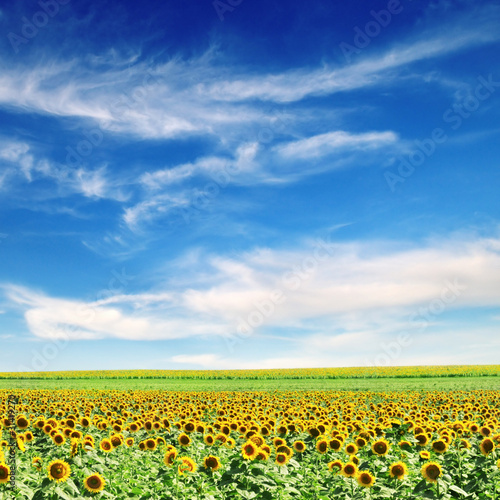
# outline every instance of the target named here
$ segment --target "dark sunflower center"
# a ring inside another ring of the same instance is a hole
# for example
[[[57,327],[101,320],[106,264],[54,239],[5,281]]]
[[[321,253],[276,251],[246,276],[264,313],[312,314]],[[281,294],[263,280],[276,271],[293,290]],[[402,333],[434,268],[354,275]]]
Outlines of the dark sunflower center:
[[[427,472],[428,476],[434,479],[438,477],[440,473],[439,468],[435,466],[430,466],[429,468],[428,466]]]
[[[64,472],[63,466],[57,465],[53,467],[51,472],[54,477],[59,478],[63,476]]]
[[[402,476],[404,472],[402,467],[400,466],[397,466],[393,467],[393,474],[396,476]]]
[[[489,452],[493,450],[493,443],[490,441],[486,441],[483,445],[484,450],[487,452]]]

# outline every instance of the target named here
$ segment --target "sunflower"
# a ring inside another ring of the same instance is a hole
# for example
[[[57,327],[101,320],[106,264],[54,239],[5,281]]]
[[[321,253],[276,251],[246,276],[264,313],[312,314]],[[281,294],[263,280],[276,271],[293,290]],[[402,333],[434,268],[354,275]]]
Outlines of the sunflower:
[[[30,442],[33,441],[34,437],[33,433],[31,431],[27,431],[25,434],[25,440],[26,442]]]
[[[333,461],[328,463],[328,470],[336,474],[341,472],[344,464],[339,460],[335,460]]]
[[[190,445],[191,443],[191,438],[185,433],[181,433],[178,438],[178,441],[180,445],[186,447]]]
[[[106,484],[104,478],[98,473],[94,473],[86,478],[84,481],[84,487],[91,493],[97,493],[103,490]]]
[[[248,459],[253,460],[257,454],[258,453],[258,449],[256,445],[252,442],[248,441],[243,445],[242,450],[242,455],[244,459]]]
[[[32,466],[39,471],[42,469],[42,461],[41,457],[35,456],[32,460]]]
[[[255,460],[266,461],[269,457],[269,453],[265,450],[261,448],[262,449],[259,449],[257,454],[255,458]]]
[[[354,455],[357,453],[358,449],[357,445],[354,443],[350,443],[346,445],[345,449],[346,453],[350,455]]]
[[[129,447],[133,446],[134,442],[134,438],[130,437],[128,437],[125,441],[126,446]]]
[[[30,425],[30,421],[23,415],[21,415],[17,418],[16,423],[17,427],[22,430],[26,429]]]
[[[228,438],[227,437],[224,433],[220,432],[214,437],[215,442],[218,442],[218,444],[224,444]],[[250,440],[252,437],[256,437],[252,434],[251,437],[248,432],[247,434]]]
[[[290,458],[286,453],[278,453],[276,454],[275,463],[278,465],[282,466],[287,464]]]
[[[343,442],[343,441],[337,438],[335,438],[329,441],[329,447],[335,451],[337,451],[341,449]]]
[[[250,441],[257,445],[255,446],[261,447],[264,443],[265,445],[265,441],[263,437],[258,435],[253,435],[255,436],[250,437]]]
[[[70,434],[70,437],[73,439],[81,440],[83,436],[81,432],[77,430],[73,430]]]
[[[306,444],[302,441],[295,441],[292,446],[296,452],[301,453],[305,451],[306,449]]]
[[[469,425],[469,431],[475,433],[479,432],[479,430],[480,428],[478,424],[474,422],[471,422]]]
[[[399,447],[403,449],[407,449],[412,448],[412,444],[409,442],[405,440],[403,440],[398,443]]]
[[[48,476],[50,480],[54,480],[57,482],[65,482],[70,475],[71,471],[69,464],[62,460],[55,460],[49,464],[48,469]]]
[[[457,443],[457,447],[461,449],[465,449],[463,448],[469,449],[471,448],[471,444],[470,443],[467,439],[463,438],[460,438]]]
[[[39,428],[37,429],[42,429],[45,424],[45,420],[44,417],[39,417],[37,421],[35,423],[35,427]]]
[[[234,439],[230,437],[229,436],[224,444],[225,447],[231,449],[235,447],[236,443]]]
[[[79,443],[80,443],[78,440],[72,439],[71,442],[70,457],[72,458],[78,453]]]
[[[364,447],[367,443],[367,439],[361,436],[359,436],[355,439],[355,443],[358,448],[360,448]]]
[[[16,439],[16,443],[18,448],[21,452],[25,452],[25,448],[23,436],[22,438],[20,434]]]
[[[495,443],[492,439],[488,438],[484,438],[481,442],[479,446],[481,453],[486,456],[491,452],[492,452],[495,447]]]
[[[86,447],[90,447],[92,449],[96,448],[95,447],[95,444],[93,440],[85,439],[82,446],[86,451],[90,451],[86,449],[88,448]]]
[[[364,487],[371,488],[375,482],[375,478],[370,472],[366,471],[362,471],[357,474],[356,478],[359,485]]]
[[[341,472],[345,477],[354,477],[358,474],[358,469],[357,465],[351,462],[348,462],[343,465]]]
[[[325,439],[321,439],[317,441],[316,445],[316,449],[319,453],[323,454],[327,452],[329,447],[329,444],[327,440]]]
[[[108,453],[112,451],[113,450],[113,446],[110,440],[106,438],[105,438],[101,440],[100,445],[100,449],[106,453]]]
[[[424,478],[429,482],[436,483],[438,478],[441,476],[442,472],[441,466],[435,462],[428,462],[422,466],[421,471]]]
[[[271,454],[271,448],[266,444],[261,447],[260,446],[260,450],[264,451],[265,452],[269,455]]]
[[[60,446],[64,444],[66,440],[63,434],[59,433],[56,433],[52,438],[53,441],[56,446]]]
[[[213,456],[209,456],[204,458],[204,462],[203,463],[206,470],[216,471],[217,470],[221,467],[221,463],[218,457]]]
[[[0,484],[4,484],[10,481],[10,468],[8,465],[0,463]]]
[[[315,438],[320,436],[321,435],[321,431],[316,427],[310,427],[308,430],[309,433],[311,437]]]
[[[407,474],[408,472],[408,469],[405,463],[401,462],[397,462],[392,464],[391,464],[389,468],[390,475],[391,477],[402,481]]]
[[[490,437],[493,431],[491,428],[485,425],[486,426],[482,426],[479,430],[479,433],[484,437]]]
[[[209,446],[213,445],[215,442],[215,441],[214,437],[210,434],[206,434],[204,437],[204,442]]]
[[[433,442],[432,443],[432,449],[437,453],[445,453],[448,449],[448,444],[442,439],[440,439]]]
[[[380,456],[385,456],[389,452],[390,444],[385,439],[382,439],[378,440],[373,443],[371,448],[374,453]]]
[[[430,459],[430,452],[426,450],[424,450],[420,452],[419,455],[421,459],[426,460]]]
[[[276,448],[276,453],[284,453],[291,457],[293,456],[293,450],[289,447],[287,445],[283,445]],[[260,449],[262,449],[261,447]]]
[[[178,468],[178,472],[181,476],[182,475],[187,472],[195,472],[197,468],[196,464],[191,458],[187,457],[180,457],[181,463]]]
[[[277,437],[276,436],[273,440],[273,445],[276,447],[283,445],[286,445],[286,441],[284,439]]]
[[[164,464],[168,466],[172,466],[174,463],[177,457],[177,451],[175,448],[166,452],[163,460]]]
[[[420,433],[415,435],[415,437],[416,441],[417,439],[418,445],[423,446],[427,445],[430,439],[429,435],[426,433]]]
[[[152,438],[149,438],[145,440],[145,448],[150,451],[154,451],[157,447],[157,442],[156,440]]]
[[[123,438],[121,435],[115,434],[110,437],[110,440],[114,448],[116,448],[122,445],[123,443]]]
[[[285,425],[281,425],[276,429],[276,433],[280,435],[286,435],[288,432],[288,427]]]

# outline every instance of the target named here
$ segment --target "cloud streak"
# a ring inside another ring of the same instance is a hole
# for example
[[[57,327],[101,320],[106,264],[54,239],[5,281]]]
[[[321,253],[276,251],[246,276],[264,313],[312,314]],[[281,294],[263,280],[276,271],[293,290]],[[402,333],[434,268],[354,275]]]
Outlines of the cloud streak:
[[[136,340],[174,339],[195,336],[226,336],[238,328],[239,322],[280,290],[284,299],[265,320],[262,330],[264,335],[268,327],[293,328],[305,335],[315,332],[367,331],[368,327],[376,337],[378,328],[395,331],[419,308],[442,296],[445,287],[458,290],[456,300],[449,303],[449,309],[491,307],[499,304],[500,258],[500,240],[480,239],[472,241],[447,240],[423,247],[401,250],[372,242],[345,244],[323,242],[322,253],[326,256],[312,264],[317,247],[309,245],[293,251],[259,249],[233,259],[221,256],[198,257],[184,271],[191,286],[162,284],[162,291],[109,297],[105,300],[90,302],[48,297],[38,292],[12,285],[4,285],[5,294],[11,305],[23,309],[27,326],[33,335],[43,338],[57,338],[65,334],[74,339],[96,339],[109,337]],[[337,346],[345,343],[340,335],[330,342]],[[367,318],[360,322],[357,315]]]
[[[41,65],[26,67],[12,65],[0,75],[0,106],[19,112],[32,112],[62,117],[76,117],[97,122],[103,130],[116,134],[125,134],[151,138],[173,138],[199,134],[211,136],[242,137],[243,128],[264,123],[269,117],[264,107],[257,102],[293,103],[311,96],[323,96],[378,85],[396,85],[402,69],[418,62],[442,57],[466,49],[497,41],[500,36],[497,29],[498,6],[493,5],[477,10],[465,19],[456,19],[443,26],[394,46],[383,53],[347,66],[334,66],[327,64],[320,68],[293,68],[282,73],[255,75],[243,68],[225,68],[213,46],[200,56],[189,59],[174,57],[167,62],[124,60],[116,59],[104,72],[99,57],[61,61],[52,60]]]

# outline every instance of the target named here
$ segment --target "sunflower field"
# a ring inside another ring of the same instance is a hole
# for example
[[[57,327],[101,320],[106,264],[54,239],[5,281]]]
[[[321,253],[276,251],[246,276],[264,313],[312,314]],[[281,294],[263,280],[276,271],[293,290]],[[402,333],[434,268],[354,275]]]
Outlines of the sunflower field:
[[[208,392],[58,390],[2,390],[0,394],[0,499],[67,499],[94,498],[129,499],[365,499],[491,499],[500,498],[500,399],[497,391],[359,392],[334,391]]]
[[[266,380],[299,379],[347,379],[382,378],[410,378],[455,377],[477,377],[500,376],[500,365],[437,365],[435,366],[393,366],[313,368],[277,369],[215,370],[99,370],[68,371],[60,372],[56,371],[44,372],[35,371],[29,372],[0,372],[0,379],[48,379],[53,380],[76,379],[165,379],[220,380],[243,379]]]

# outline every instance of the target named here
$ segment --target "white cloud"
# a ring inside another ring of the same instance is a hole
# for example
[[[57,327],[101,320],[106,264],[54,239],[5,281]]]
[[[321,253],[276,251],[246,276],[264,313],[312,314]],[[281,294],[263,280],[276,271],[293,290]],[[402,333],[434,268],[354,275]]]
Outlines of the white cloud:
[[[189,201],[184,195],[174,196],[167,194],[159,194],[151,197],[124,210],[123,219],[129,229],[136,231],[140,230],[144,225],[170,213],[175,210],[184,207],[188,205]]]
[[[30,183],[35,183],[40,180],[51,180],[58,188],[44,189],[44,196],[48,198],[63,197],[73,194],[80,194],[88,198],[107,198],[124,201],[128,198],[121,190],[121,183],[119,179],[111,180],[106,174],[106,166],[101,166],[95,169],[77,168],[51,161],[33,152],[32,147],[27,143],[3,138],[0,142],[0,158],[4,160],[5,166],[3,174],[0,178],[0,189],[4,183],[3,189],[11,188],[17,184]]]
[[[257,99],[281,102],[293,102],[312,95],[326,95],[376,85],[383,85],[394,81],[398,76],[397,69],[422,60],[437,58],[466,48],[490,43],[498,40],[500,36],[497,28],[498,6],[490,6],[473,14],[469,13],[469,20],[461,19],[439,26],[438,30],[425,33],[420,39],[399,44],[381,55],[339,68],[324,67],[313,71],[298,69],[279,74],[249,77],[222,82],[201,88],[213,98],[223,101],[240,101],[246,99]]]
[[[5,285],[5,291],[10,303],[24,310],[28,327],[35,336],[46,338],[61,337],[66,331],[71,338],[101,338],[110,337],[141,340],[184,338],[202,335],[227,335],[243,331],[250,325],[253,332],[265,334],[275,328],[292,328],[300,335],[323,334],[309,339],[311,345],[339,348],[349,345],[362,345],[406,329],[414,332],[439,328],[442,320],[441,313],[460,309],[498,306],[500,302],[500,240],[491,239],[465,240],[450,239],[419,247],[399,249],[371,242],[348,244],[322,242],[293,250],[258,249],[235,258],[193,254],[184,269],[180,261],[173,264],[186,281],[175,283],[159,283],[160,290],[134,295],[118,294],[91,302],[54,298],[12,285]]]
[[[173,58],[167,62],[159,64],[154,61],[139,61],[136,55],[120,60],[113,54],[114,62],[107,71],[102,72],[102,61],[97,57],[60,62],[51,61],[32,67],[11,66],[3,71],[0,77],[0,106],[13,108],[19,111],[43,113],[63,117],[77,117],[94,120],[106,132],[135,135],[151,138],[172,138],[195,134],[210,135],[221,138],[222,142],[248,135],[249,126],[256,125],[261,127],[270,119],[260,101],[297,102],[309,96],[324,95],[353,90],[368,86],[393,84],[400,77],[402,68],[419,61],[437,58],[464,49],[489,43],[500,39],[497,27],[498,6],[489,6],[439,26],[439,30],[425,32],[420,39],[410,38],[380,55],[361,59],[358,63],[341,66],[325,65],[319,68],[294,68],[279,74],[254,74],[245,69],[226,66],[215,51],[210,49],[203,55],[190,59]],[[290,122],[298,118],[290,113]]]
[[[6,295],[13,305],[25,309],[24,316],[28,327],[34,336],[45,339],[92,340],[106,338],[116,338],[134,340],[178,339],[194,336],[214,335],[225,329],[218,322],[204,323],[202,319],[191,318],[175,311],[175,302],[170,295],[161,294],[155,297],[150,294],[117,296],[92,302],[54,298],[17,286],[8,285],[4,287]],[[158,307],[152,308],[151,305],[160,303]]]
[[[377,132],[370,132],[358,134],[352,134],[345,131],[334,131],[283,144],[276,147],[277,152],[282,156],[286,158],[303,159],[322,157],[329,154],[347,149],[364,150],[374,149],[395,143],[398,139],[397,135],[393,131]]]
[[[202,208],[230,183],[239,184],[251,184],[263,181],[259,178],[260,165],[254,160],[259,148],[256,143],[244,143],[238,147],[232,158],[212,157],[201,157],[196,162],[145,173],[140,178],[140,182],[146,189],[140,202],[124,209],[123,220],[129,229],[133,231],[140,231],[145,225],[163,217],[167,217],[175,211],[184,218],[190,217],[189,213],[198,211]],[[205,185],[200,188],[193,188],[173,185],[178,185],[198,175],[205,176]]]

